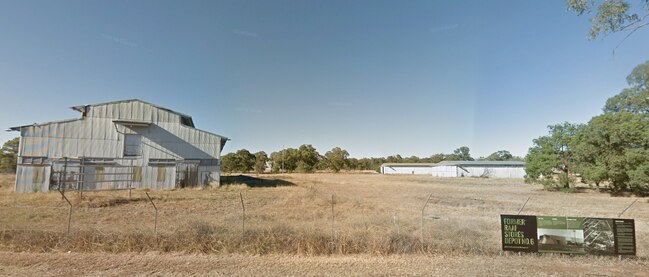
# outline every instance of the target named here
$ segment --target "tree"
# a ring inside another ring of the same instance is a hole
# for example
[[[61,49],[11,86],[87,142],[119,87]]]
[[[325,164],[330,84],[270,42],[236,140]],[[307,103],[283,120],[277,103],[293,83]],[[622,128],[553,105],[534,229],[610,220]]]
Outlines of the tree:
[[[649,139],[649,117],[644,114],[635,114],[624,111],[616,113],[608,113],[592,118],[586,127],[579,131],[576,137],[575,151],[576,155],[577,167],[587,182],[593,182],[598,185],[603,181],[608,181],[612,190],[617,191],[631,190],[639,194],[649,192]]]
[[[565,122],[565,123],[548,126],[549,132],[549,136],[543,136],[533,140],[533,146],[529,150],[525,160],[526,181],[541,183],[548,187],[555,187],[557,183],[554,178],[555,171],[559,171],[559,183],[565,188],[569,188],[572,167],[574,160],[572,147],[575,134],[584,126],[579,124],[573,124]]]
[[[486,157],[485,160],[500,161],[505,161],[510,160],[514,157],[513,156],[509,151],[505,150],[501,150],[493,153]]]
[[[604,108],[604,113],[612,113],[624,111],[634,113],[649,114],[649,61],[646,62],[635,67],[629,76],[627,76],[627,82],[631,87],[625,89],[618,94],[608,99]]]
[[[16,168],[18,155],[19,143],[19,138],[17,137],[5,142],[0,150],[0,172],[12,173],[16,173]]]
[[[629,36],[638,30],[649,25],[649,0],[638,0],[639,3],[645,7],[637,7],[634,9],[626,0],[566,0],[568,9],[575,12],[579,15],[588,14],[593,16],[590,19],[592,23],[589,33],[589,39],[594,40],[600,35],[606,35],[618,32],[629,32],[625,38]]]
[[[222,157],[221,164],[223,171],[228,172],[240,172],[244,173],[248,172],[253,169],[255,162],[255,156],[245,149],[240,149],[234,153],[230,153]]]
[[[470,151],[469,147],[465,146],[462,146],[454,150],[453,154],[447,155],[444,160],[459,161],[471,161],[475,160],[470,156]]]
[[[272,172],[292,172],[296,171],[301,172],[314,172],[321,158],[320,155],[312,145],[304,144],[297,149],[291,148],[284,149],[277,152],[271,153],[270,159],[272,162]]]
[[[649,134],[649,61],[635,67],[627,79],[630,86],[618,94],[608,99],[604,108],[604,114],[592,118],[587,127],[580,131],[576,138],[577,169],[582,175],[584,182],[599,184],[606,180],[613,191],[630,190],[639,194],[645,194],[649,192],[649,142],[647,138]]]
[[[291,148],[286,148],[288,149],[283,149],[279,151],[271,153],[270,159],[272,162],[272,172],[292,172],[296,169],[298,160],[298,153],[297,149]]]
[[[315,172],[316,167],[320,160],[320,155],[317,151],[312,145],[308,144],[304,144],[298,148],[299,158],[296,170],[299,172]]]
[[[331,150],[325,153],[325,157],[324,155],[326,166],[327,168],[335,172],[339,172],[340,170],[348,167],[348,160],[349,154],[346,150],[336,147]]]
[[[255,157],[254,168],[254,169],[257,174],[260,174],[264,172],[266,168],[266,164],[268,160],[268,156],[267,155],[264,151],[260,151],[254,154]]]

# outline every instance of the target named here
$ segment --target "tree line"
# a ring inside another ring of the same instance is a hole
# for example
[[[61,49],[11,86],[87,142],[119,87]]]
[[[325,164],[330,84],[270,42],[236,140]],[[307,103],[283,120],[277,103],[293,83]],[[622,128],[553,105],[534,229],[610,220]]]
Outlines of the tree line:
[[[441,153],[422,158],[415,156],[403,157],[399,154],[385,157],[351,158],[347,150],[335,147],[321,155],[311,144],[305,144],[295,148],[288,148],[273,152],[269,155],[263,151],[252,153],[245,148],[222,156],[221,169],[225,172],[239,172],[243,173],[252,172],[261,173],[266,172],[268,168],[272,173],[285,172],[295,172],[308,173],[318,171],[316,170],[338,172],[342,170],[371,170],[378,171],[382,163],[437,163],[443,161],[475,160],[470,154],[470,149],[465,146],[459,147],[450,154]],[[481,157],[477,160],[524,160],[520,157],[513,156],[508,150],[499,150],[486,157]]]
[[[533,144],[525,158],[527,182],[541,183],[547,187],[560,188],[569,188],[579,176],[582,182],[599,186],[606,183],[614,192],[629,191],[639,194],[649,194],[649,61],[634,68],[627,78],[628,87],[606,101],[602,114],[595,116],[586,124],[574,124],[566,122],[548,126],[549,134],[533,140]]]

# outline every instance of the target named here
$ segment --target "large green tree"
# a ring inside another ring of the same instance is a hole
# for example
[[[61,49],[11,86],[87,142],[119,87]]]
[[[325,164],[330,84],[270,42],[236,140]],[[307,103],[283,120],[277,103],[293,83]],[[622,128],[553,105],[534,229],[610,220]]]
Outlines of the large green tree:
[[[257,174],[260,174],[264,172],[266,168],[266,164],[268,160],[268,156],[264,151],[260,151],[254,154],[255,158],[254,165],[254,169]]]
[[[230,153],[222,156],[221,164],[223,172],[240,172],[244,173],[248,172],[252,170],[255,163],[255,155],[251,154],[248,150],[244,149],[240,149],[234,153]]]
[[[0,148],[0,172],[10,173],[14,173],[16,170],[17,159],[19,146],[19,138],[17,137],[8,141],[3,144],[2,148]]]
[[[574,147],[577,164],[577,170],[581,172],[585,182],[593,182],[598,185],[603,181],[608,181],[612,190],[617,191],[631,190],[637,193],[646,193],[649,185],[649,117],[644,114],[635,114],[624,111],[614,113],[607,113],[593,118],[586,127],[580,130],[576,137]]]
[[[608,99],[604,108],[604,114],[591,119],[587,127],[580,131],[576,138],[577,169],[582,175],[584,182],[599,184],[606,181],[614,191],[630,190],[639,194],[649,193],[649,72],[649,61],[637,66],[627,78],[630,87],[623,90],[618,94]]]
[[[309,144],[303,144],[298,149],[290,148],[271,153],[270,159],[272,162],[272,172],[314,172],[321,159],[321,156],[313,146]]]
[[[565,122],[565,123],[548,126],[549,134],[533,140],[533,145],[529,150],[525,160],[526,181],[541,183],[548,187],[555,187],[559,184],[565,188],[569,188],[572,168],[574,164],[574,152],[572,148],[575,135],[584,125],[574,124]],[[559,172],[558,181],[555,178],[555,172]]]
[[[349,165],[349,159],[348,161],[349,154],[347,151],[339,147],[336,147],[325,153],[324,158],[326,168],[331,170],[335,172],[339,172],[339,171],[348,167]]]
[[[631,74],[627,76],[627,81],[630,87],[623,90],[618,94],[608,99],[604,108],[604,113],[612,113],[624,111],[640,114],[649,114],[649,61],[637,66],[632,70]]]
[[[309,144],[303,144],[298,149],[299,157],[296,170],[299,172],[314,172],[318,163],[319,163],[321,156],[313,146]]]
[[[592,23],[589,33],[589,37],[592,41],[599,36],[619,32],[629,32],[627,37],[638,30],[649,25],[649,0],[638,0],[634,1],[616,0],[566,0],[567,5],[569,10],[573,11],[580,15],[587,14],[591,15],[590,20]]]

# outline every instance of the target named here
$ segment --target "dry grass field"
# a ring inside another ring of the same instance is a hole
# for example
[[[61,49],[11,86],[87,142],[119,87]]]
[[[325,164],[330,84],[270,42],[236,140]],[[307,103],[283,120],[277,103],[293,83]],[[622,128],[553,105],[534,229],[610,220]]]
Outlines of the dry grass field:
[[[614,217],[636,198],[614,197],[587,188],[575,193],[550,192],[517,180],[480,179],[468,178],[446,179],[423,176],[396,176],[351,174],[304,174],[233,176],[223,178],[230,184],[219,188],[148,192],[158,208],[157,235],[154,231],[154,211],[143,190],[134,190],[129,200],[127,191],[85,193],[82,198],[71,192],[66,194],[73,203],[71,236],[66,238],[68,206],[58,193],[13,194],[13,176],[0,174],[0,275],[139,275],[184,275],[189,274],[234,275],[509,275],[520,274],[551,275],[646,276],[649,271],[649,203],[646,198],[641,199],[622,216],[635,219],[638,257],[619,260],[615,257],[553,255],[501,253],[499,214],[516,213],[526,199],[531,197],[522,214]],[[421,240],[421,209],[430,193],[432,198],[424,211],[423,244]],[[246,212],[244,233],[240,195],[243,196]],[[332,194],[335,194],[334,219],[332,226]]]

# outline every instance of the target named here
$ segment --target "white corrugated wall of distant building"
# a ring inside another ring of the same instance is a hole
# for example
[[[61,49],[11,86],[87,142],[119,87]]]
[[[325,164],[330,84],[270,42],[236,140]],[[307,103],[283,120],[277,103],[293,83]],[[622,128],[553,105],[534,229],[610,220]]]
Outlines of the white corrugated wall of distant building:
[[[425,175],[431,174],[431,167],[413,167],[403,166],[405,167],[397,166],[386,166],[381,168],[382,173],[385,174],[427,174]]]
[[[437,177],[458,177],[457,166],[453,165],[445,165],[443,166],[435,166],[431,168],[431,172],[432,176]]]

